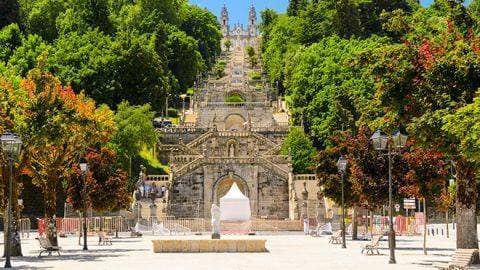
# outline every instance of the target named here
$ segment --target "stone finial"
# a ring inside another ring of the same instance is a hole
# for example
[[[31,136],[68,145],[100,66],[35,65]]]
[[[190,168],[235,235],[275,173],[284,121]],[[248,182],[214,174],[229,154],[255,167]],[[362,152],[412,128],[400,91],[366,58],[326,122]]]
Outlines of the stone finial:
[[[304,190],[302,193],[302,198],[304,201],[308,199],[308,195],[307,186],[306,188],[307,184],[306,181],[303,182]]]

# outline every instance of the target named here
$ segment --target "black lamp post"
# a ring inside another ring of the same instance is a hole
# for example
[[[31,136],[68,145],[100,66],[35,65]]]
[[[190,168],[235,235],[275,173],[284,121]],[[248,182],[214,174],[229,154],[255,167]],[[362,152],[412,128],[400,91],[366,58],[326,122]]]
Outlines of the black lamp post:
[[[345,224],[345,212],[344,191],[344,178],[348,161],[347,160],[344,156],[341,156],[337,162],[337,167],[341,175],[341,191],[342,211],[342,248],[346,248],[346,240],[345,233],[346,235]]]
[[[391,137],[391,142],[389,143],[390,138],[384,133],[380,130],[378,130],[372,135],[371,139],[375,150],[382,151],[387,151],[388,161],[389,192],[389,243],[390,255],[389,264],[396,264],[395,255],[395,233],[393,225],[393,214],[392,191],[392,155],[399,154],[399,153],[394,151],[392,148],[396,148],[398,149],[403,148],[406,144],[408,137],[407,135],[403,134],[398,129]]]
[[[7,217],[8,217],[6,241],[5,246],[5,256],[6,254],[5,268],[11,268],[11,244],[12,236],[11,238],[12,224],[12,199],[13,195],[12,191],[13,187],[13,165],[20,155],[22,147],[22,142],[21,138],[17,135],[9,132],[5,132],[0,138],[1,143],[1,147],[4,157],[9,163],[9,183],[8,196]]]
[[[83,217],[84,221],[83,224],[83,235],[84,241],[83,246],[83,250],[88,250],[87,243],[87,209],[86,188],[86,174],[88,170],[88,164],[84,158],[80,162],[80,169],[82,173],[83,187],[82,193],[83,207]]]

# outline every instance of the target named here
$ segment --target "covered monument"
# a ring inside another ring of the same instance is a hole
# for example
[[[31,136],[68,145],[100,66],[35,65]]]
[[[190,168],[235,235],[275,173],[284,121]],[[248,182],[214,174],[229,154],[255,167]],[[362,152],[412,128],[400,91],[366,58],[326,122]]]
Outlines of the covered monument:
[[[249,198],[247,197],[241,192],[236,183],[233,183],[230,189],[224,197],[220,198],[221,221],[249,221],[251,217],[251,213],[250,204]]]

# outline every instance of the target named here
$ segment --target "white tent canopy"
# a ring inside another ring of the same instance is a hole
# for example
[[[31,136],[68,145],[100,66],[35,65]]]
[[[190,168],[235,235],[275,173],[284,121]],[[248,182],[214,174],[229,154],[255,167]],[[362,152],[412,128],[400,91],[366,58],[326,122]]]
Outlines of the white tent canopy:
[[[224,197],[220,198],[221,221],[246,221],[250,220],[251,214],[249,198],[247,197],[241,192],[236,183],[233,183],[230,189]]]

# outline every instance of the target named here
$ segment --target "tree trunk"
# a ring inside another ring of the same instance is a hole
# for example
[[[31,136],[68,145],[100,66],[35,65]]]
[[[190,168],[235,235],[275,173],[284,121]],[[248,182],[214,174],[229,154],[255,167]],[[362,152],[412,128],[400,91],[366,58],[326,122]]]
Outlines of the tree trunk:
[[[46,236],[50,242],[54,246],[58,246],[56,222],[56,180],[48,179],[46,185],[47,186],[43,189],[45,217],[45,227]]]
[[[374,219],[374,214],[373,210],[370,210],[370,229],[371,239],[373,239],[373,231],[374,221],[373,223]]]
[[[364,219],[365,230],[364,239],[368,237],[368,225],[369,227],[368,222],[369,222],[368,215],[368,210],[369,209],[365,208],[365,221]]]
[[[449,218],[448,213],[449,215],[448,209],[445,213],[446,227],[446,237],[449,238]]]
[[[457,240],[456,244],[458,249],[478,249],[477,222],[475,213],[476,209],[475,205],[472,205],[469,207],[457,201],[456,210],[456,215],[457,229],[456,227],[457,235]]]
[[[479,249],[478,240],[477,229],[476,210],[477,194],[475,174],[475,168],[473,164],[463,159],[459,159],[457,162],[457,185],[456,208],[456,241],[457,249]]]
[[[353,207],[352,224],[352,240],[357,240],[358,238],[358,223],[357,218],[358,214],[358,210],[356,206]]]
[[[425,201],[425,199],[423,199],[424,205],[424,229],[423,246],[423,251],[426,256],[427,254],[426,242],[427,238],[427,219],[428,221],[427,209]]]

